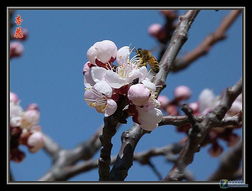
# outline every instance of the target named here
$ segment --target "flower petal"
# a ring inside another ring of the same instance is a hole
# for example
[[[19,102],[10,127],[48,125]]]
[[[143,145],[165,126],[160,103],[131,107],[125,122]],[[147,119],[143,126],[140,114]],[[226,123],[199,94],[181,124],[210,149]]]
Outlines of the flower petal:
[[[161,110],[160,110],[156,108],[151,109],[146,112],[145,110],[139,107],[137,108],[138,112],[138,120],[140,123],[140,127],[148,131],[151,131],[157,127],[159,122],[161,122],[163,114],[162,114]]]
[[[92,67],[91,74],[92,78],[94,81],[94,82],[98,83],[96,82],[102,81],[104,80],[104,76],[105,76],[107,70],[105,68],[99,67]]]
[[[122,78],[116,73],[110,70],[107,70],[106,72],[105,79],[108,84],[113,88],[116,88],[117,89],[127,84],[126,80]]]
[[[117,48],[114,42],[113,42],[109,40],[102,40],[104,41],[96,42],[94,45],[95,48],[97,53],[97,59],[101,61],[103,63],[107,63],[109,62],[111,58],[115,58],[117,53]]]
[[[100,81],[94,85],[94,89],[100,93],[106,95],[107,97],[111,97],[112,95],[112,89],[108,83],[104,81]]]
[[[44,138],[42,133],[40,132],[35,132],[30,136],[29,137],[27,143],[30,146],[29,151],[33,153],[34,153],[41,149],[44,145]]]
[[[121,65],[127,63],[128,63],[129,60],[130,50],[129,46],[125,46],[121,48],[117,51],[117,53],[116,60],[119,65]]]
[[[129,100],[131,100],[134,105],[141,106],[147,103],[149,99],[150,95],[150,93],[149,89],[145,88],[143,84],[135,84],[130,87],[128,91],[128,95],[127,95]]]
[[[199,110],[201,114],[204,110],[211,109],[214,107],[215,101],[215,96],[212,90],[208,89],[205,89],[200,93],[199,98]]]
[[[154,83],[153,83],[147,78],[145,78],[142,82],[146,88],[147,88],[153,91],[156,91],[156,87]]]
[[[105,110],[105,117],[107,117],[113,114],[114,114],[114,113],[117,109],[117,104],[113,99],[109,99],[108,98],[107,103]]]
[[[88,49],[87,54],[88,60],[93,64],[95,64],[95,61],[97,57],[97,52],[94,46],[92,46]]]

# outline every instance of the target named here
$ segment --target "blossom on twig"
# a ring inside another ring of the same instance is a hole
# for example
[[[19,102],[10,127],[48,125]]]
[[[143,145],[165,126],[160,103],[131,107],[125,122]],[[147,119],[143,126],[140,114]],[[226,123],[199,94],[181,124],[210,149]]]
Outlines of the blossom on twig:
[[[140,65],[140,58],[136,55],[130,59],[130,54],[134,51],[128,46],[124,46],[117,50],[115,43],[109,40],[102,40],[104,41],[97,42],[88,49],[87,54],[89,61],[85,63],[83,68],[84,80],[84,84],[86,88],[84,95],[84,99],[88,105],[95,108],[99,112],[105,114],[105,117],[112,115],[117,111],[117,103],[119,97],[123,97],[128,104],[124,111],[129,113],[128,114],[132,116],[134,121],[140,124],[142,128],[150,131],[157,127],[162,118],[162,112],[157,108],[161,105],[155,98],[155,94],[156,88],[155,84],[151,82],[147,68]],[[150,118],[154,119],[149,123]],[[116,60],[117,65],[113,65]],[[146,119],[146,115],[148,115],[148,119]]]

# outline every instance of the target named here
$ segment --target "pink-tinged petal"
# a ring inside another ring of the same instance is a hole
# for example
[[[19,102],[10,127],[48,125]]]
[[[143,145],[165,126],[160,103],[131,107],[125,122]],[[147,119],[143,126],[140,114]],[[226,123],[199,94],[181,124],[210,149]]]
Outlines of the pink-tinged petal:
[[[121,48],[117,51],[117,53],[116,60],[119,65],[121,65],[127,63],[128,63],[130,53],[130,49],[129,46],[125,46]]]
[[[174,90],[174,95],[176,99],[180,100],[180,101],[189,99],[192,94],[192,93],[189,87],[185,86],[182,85],[182,86],[175,87],[177,88]]]
[[[87,53],[87,57],[89,61],[93,64],[95,64],[95,61],[97,57],[97,51],[95,47],[93,46],[92,46],[88,49]]]
[[[109,99],[108,98],[107,103],[105,110],[105,117],[107,117],[113,114],[114,114],[117,109],[117,104],[113,99]]]
[[[142,75],[140,71],[138,70],[140,69],[133,69],[129,74],[128,79],[128,83],[130,83],[134,80],[138,78],[140,82],[140,78],[142,78]]]
[[[154,83],[153,83],[147,78],[142,81],[142,82],[144,86],[152,91],[156,91],[156,87]]]
[[[104,41],[96,42],[93,46],[95,47],[97,54],[97,59],[103,63],[108,63],[111,59],[112,58],[116,58],[117,52],[117,48],[114,42],[113,42],[109,40],[102,40]]]
[[[105,79],[108,84],[113,88],[117,89],[122,87],[123,86],[127,84],[126,80],[122,78],[116,73],[110,70],[107,70],[105,75]]]
[[[31,135],[30,135],[27,141],[27,143],[29,147],[29,151],[33,153],[34,153],[40,150],[44,145],[44,137],[42,133],[40,132],[35,132]]]
[[[138,107],[137,109],[138,111],[138,120],[140,123],[140,127],[148,131],[151,131],[157,127],[159,122],[161,122],[163,116],[162,111],[156,108],[151,109],[147,111],[143,109]]]
[[[83,65],[83,74],[85,74],[85,73],[90,71],[90,62],[89,61],[87,62]]]
[[[13,102],[14,104],[18,104],[19,100],[18,96],[14,93],[12,92],[10,92],[10,102]]]
[[[94,81],[94,82],[98,83],[96,82],[103,81],[105,79],[105,75],[107,71],[107,70],[101,67],[92,67],[91,74],[92,78]]]
[[[214,106],[215,102],[215,98],[216,98],[212,90],[208,89],[205,89],[200,93],[199,98],[199,110],[201,114],[204,110],[208,110],[210,109]]]
[[[131,83],[133,80],[138,78],[140,83],[141,82],[147,77],[147,72],[148,74],[147,68],[144,66],[138,69],[133,69],[129,74],[128,78],[128,82]]]
[[[149,99],[150,95],[150,90],[146,88],[145,88],[143,84],[137,84],[133,85],[129,88],[128,93],[128,99],[132,101],[132,103],[138,106],[141,106],[147,103]]]
[[[101,97],[101,94],[99,97],[98,93],[99,95],[98,91],[97,93],[93,93],[95,92],[90,88],[91,89],[86,89],[84,93],[84,100],[89,104],[93,103],[93,102]]]
[[[94,89],[98,92],[105,95],[105,96],[110,97],[112,96],[112,89],[108,83],[104,81],[100,81],[94,85]]]

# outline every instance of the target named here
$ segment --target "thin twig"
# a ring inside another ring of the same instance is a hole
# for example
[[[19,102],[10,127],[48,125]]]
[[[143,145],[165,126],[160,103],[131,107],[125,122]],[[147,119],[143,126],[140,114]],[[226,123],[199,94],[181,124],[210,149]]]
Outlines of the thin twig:
[[[159,179],[157,180],[162,180],[162,176],[160,172],[159,172],[157,168],[154,164],[154,163],[149,160],[147,164],[151,169],[157,177]]]
[[[98,168],[98,159],[90,159],[90,160],[73,165],[65,166],[63,168],[54,171],[50,171],[44,178],[45,179],[40,179],[40,181],[64,181],[77,175],[91,170],[97,168]],[[153,148],[149,150],[137,153],[134,154],[133,159],[134,161],[138,162],[142,165],[147,165],[147,161],[148,161],[153,157],[160,156],[175,155],[179,153],[183,147],[183,143],[177,143],[173,144],[158,148]],[[116,161],[117,157],[113,156],[115,157],[111,157],[111,160],[110,165],[114,164]],[[54,175],[57,174],[57,176]]]
[[[46,153],[51,157],[54,159],[52,160],[56,160],[56,158],[58,154],[61,149],[60,146],[47,135],[45,134],[43,134],[44,142],[45,144],[43,148]]]
[[[185,125],[190,124],[190,122],[188,118],[188,116],[164,116],[162,120],[159,124],[159,126],[170,125],[177,126],[181,126]],[[241,125],[241,118],[238,116],[233,116],[231,117],[226,117],[220,121],[215,121],[215,122],[214,126],[217,128],[221,128],[219,127],[226,128],[235,128],[240,125]],[[203,121],[206,117],[207,116],[194,116],[195,120],[199,122]]]
[[[100,153],[99,164],[98,162],[99,168],[99,180],[101,181],[105,181],[109,180],[111,157],[110,159],[111,151],[113,145],[111,141],[112,137],[116,134],[117,128],[120,123],[120,122],[125,121],[128,116],[126,112],[123,110],[127,104],[126,98],[122,96],[118,101],[117,105],[118,105],[116,112],[112,115],[104,118],[104,125],[102,133],[100,136],[100,138],[102,146]]]
[[[227,88],[225,92],[222,96],[220,100],[220,104],[214,108],[214,110],[206,115],[205,119],[200,122],[195,122],[190,132],[189,133],[189,137],[187,143],[181,152],[176,164],[173,167],[168,174],[163,180],[164,181],[176,181],[180,180],[182,176],[187,165],[189,165],[193,160],[194,154],[199,151],[200,147],[200,145],[203,141],[210,129],[215,126],[216,122],[217,121],[221,121],[231,106],[234,101],[242,91],[242,80],[239,80],[233,87]]]
[[[162,89],[164,89],[166,85],[165,84],[168,74],[169,73],[171,68],[178,53],[184,44],[187,40],[187,34],[195,18],[199,12],[199,10],[188,10],[185,15],[179,17],[180,21],[173,34],[168,47],[167,48],[159,63],[160,69],[156,76],[155,75],[154,82],[157,87],[158,85],[157,91],[157,95],[159,95]]]
[[[99,138],[102,129],[100,127],[90,139],[80,144],[76,147],[73,149],[68,150],[62,149],[61,149],[56,152],[51,152],[55,150],[51,148],[56,148],[54,144],[52,146],[48,143],[55,143],[52,139],[47,136],[46,137],[46,145],[48,145],[44,148],[47,153],[52,153],[54,154],[49,156],[56,156],[54,157],[53,158],[53,163],[52,167],[48,170],[49,171],[38,180],[41,181],[49,181],[64,180],[67,178],[64,176],[68,174],[64,171],[70,166],[70,167],[75,164],[80,160],[87,160],[89,159],[100,149],[101,145]],[[48,152],[49,149],[50,152]]]
[[[202,43],[198,45],[195,49],[188,53],[183,57],[176,60],[175,61],[173,66],[171,69],[172,72],[177,72],[187,68],[188,67],[195,61],[201,57],[207,54],[210,50],[216,43],[221,41],[225,39],[226,37],[226,32],[238,17],[240,15],[241,11],[242,10],[232,10],[223,20],[220,25],[216,30],[216,31],[211,34],[204,39]]]

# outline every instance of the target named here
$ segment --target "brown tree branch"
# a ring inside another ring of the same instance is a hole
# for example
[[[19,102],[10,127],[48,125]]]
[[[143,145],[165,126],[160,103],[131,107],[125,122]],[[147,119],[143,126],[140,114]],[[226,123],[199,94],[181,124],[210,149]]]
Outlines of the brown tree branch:
[[[227,88],[225,92],[222,96],[220,100],[220,104],[214,108],[214,110],[206,115],[206,118],[200,122],[197,122],[196,120],[192,123],[192,127],[190,131],[189,130],[189,135],[188,140],[185,146],[182,150],[176,164],[173,167],[166,177],[162,180],[165,181],[170,181],[174,180],[176,181],[180,180],[180,179],[183,174],[184,170],[188,164],[189,165],[193,160],[194,154],[199,151],[200,147],[200,145],[203,141],[207,134],[210,129],[215,126],[216,122],[217,121],[221,121],[229,109],[236,98],[242,91],[242,80],[238,81],[233,87]]]
[[[65,166],[64,167],[60,169],[60,172],[56,172],[58,176],[52,176],[53,172],[48,173],[47,178],[46,176],[43,180],[41,179],[39,180],[44,181],[64,181],[77,175],[91,170],[97,168],[98,168],[98,163],[99,159],[90,159],[90,160],[73,165]],[[137,153],[134,154],[133,159],[134,160],[138,162],[142,165],[147,165],[149,160],[153,157],[158,156],[165,156],[170,154],[173,155],[178,154],[183,147],[183,143],[176,143],[174,144],[173,144],[158,148],[153,148],[149,150]],[[118,157],[111,157],[111,161],[110,165],[115,163],[117,158]],[[51,178],[53,177],[54,179]]]
[[[188,53],[182,58],[178,58],[171,69],[172,72],[177,72],[187,68],[189,66],[196,60],[203,56],[207,54],[210,50],[216,43],[221,41],[225,39],[226,37],[226,32],[238,17],[242,11],[243,10],[232,10],[223,20],[220,25],[216,30],[216,31],[211,34],[204,39],[202,43],[198,45],[195,49]]]
[[[236,177],[236,173],[239,169],[242,158],[242,140],[240,140],[236,145],[232,147],[222,156],[220,165],[219,166],[215,172],[210,176],[208,180],[211,181],[218,181],[221,179],[226,179],[233,180],[234,177]]]
[[[120,123],[121,122],[125,121],[128,116],[126,112],[123,110],[127,104],[125,97],[121,96],[117,104],[118,106],[116,111],[113,115],[104,118],[104,125],[102,133],[100,136],[100,139],[102,146],[100,153],[100,156],[98,164],[99,168],[99,180],[101,181],[105,181],[109,180],[110,167],[111,159],[110,157],[113,144],[111,142],[112,137],[115,135],[117,128]]]
[[[162,120],[159,124],[159,126],[169,125],[180,126],[187,125],[185,124],[190,124],[190,120],[189,122],[188,116],[164,116]],[[220,121],[213,121],[215,122],[214,126],[220,128],[218,127],[229,128],[235,128],[240,125],[241,125],[241,118],[238,116],[234,116],[230,117],[226,117]],[[205,116],[195,116],[196,121],[201,122],[207,117]]]
[[[43,133],[43,136],[45,144],[43,148],[46,153],[55,161],[59,152],[61,149],[59,145],[55,142],[47,135]]]
[[[160,64],[160,69],[156,76],[155,75],[154,82],[157,87],[158,85],[157,92],[157,97],[165,86],[165,82],[169,72],[171,66],[183,44],[187,41],[187,34],[191,25],[193,22],[199,11],[200,10],[188,10],[185,15],[179,17],[180,21],[175,30],[170,41],[169,45],[160,61],[159,66]],[[110,173],[110,180],[117,181],[123,181],[126,177],[129,169],[133,163],[133,154],[136,146],[138,142],[141,138],[147,132],[140,128],[140,126],[136,124],[136,125],[132,127],[129,131],[124,132],[122,135],[122,143],[121,148],[118,155],[115,163]]]
[[[78,161],[83,160],[87,160],[93,157],[94,154],[100,149],[101,145],[99,138],[102,129],[101,128],[97,130],[97,131],[89,140],[82,143],[77,146],[76,148],[68,150],[63,149],[59,149],[57,145],[52,139],[45,135],[46,139],[46,145],[44,149],[49,155],[53,157],[53,165],[45,175],[38,180],[40,181],[54,181],[63,179],[67,178],[63,176],[67,173],[65,173],[65,169],[66,169],[77,163]],[[51,146],[50,143],[54,143]]]

